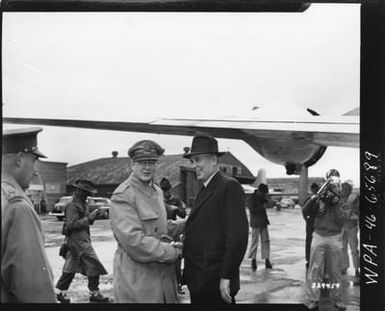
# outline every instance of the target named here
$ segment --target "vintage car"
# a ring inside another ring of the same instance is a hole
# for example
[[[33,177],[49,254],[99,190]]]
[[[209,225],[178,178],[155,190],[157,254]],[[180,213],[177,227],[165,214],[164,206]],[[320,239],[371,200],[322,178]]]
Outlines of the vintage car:
[[[277,209],[279,205],[279,208],[294,208],[295,204],[294,200],[292,198],[288,197],[284,197],[278,202],[277,203]]]

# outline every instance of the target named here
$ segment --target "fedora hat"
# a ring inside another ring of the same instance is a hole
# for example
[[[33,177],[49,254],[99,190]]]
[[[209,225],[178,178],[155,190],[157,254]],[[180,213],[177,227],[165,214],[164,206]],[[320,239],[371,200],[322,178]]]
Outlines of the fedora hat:
[[[96,194],[97,192],[94,185],[91,181],[85,180],[77,180],[73,185],[74,187],[82,190],[91,194]]]
[[[193,137],[192,145],[190,153],[186,153],[182,156],[185,158],[189,158],[194,155],[201,154],[216,154],[217,156],[221,156],[226,152],[219,152],[218,149],[218,144],[217,140],[213,137],[209,135],[204,134],[200,134]]]

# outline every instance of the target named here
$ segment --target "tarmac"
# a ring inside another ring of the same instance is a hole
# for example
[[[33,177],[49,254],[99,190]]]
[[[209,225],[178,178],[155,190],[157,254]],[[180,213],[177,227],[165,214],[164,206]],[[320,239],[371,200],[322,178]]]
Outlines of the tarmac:
[[[249,259],[247,250],[240,268],[241,274],[241,288],[236,297],[237,304],[303,304],[303,298],[306,274],[305,265],[305,224],[300,209],[284,209],[280,211],[273,209],[267,210],[270,223],[269,229],[271,253],[270,258],[274,269],[265,269],[265,262],[261,258],[259,245],[257,256],[257,271],[253,272],[250,267],[251,260]],[[109,273],[108,279],[101,283],[100,288],[102,292],[109,292],[112,296],[112,285],[113,258],[116,247],[116,243],[110,230],[104,230],[110,232],[101,232],[91,227],[91,235],[94,239],[98,235],[103,235],[103,241],[94,241],[93,245],[99,258]],[[360,287],[353,284],[354,278],[354,269],[350,267],[344,279],[344,285],[346,289],[346,311],[358,311],[360,307]],[[59,246],[51,246],[46,249],[54,274],[55,283],[60,276],[64,260],[58,256]],[[321,293],[320,311],[329,311],[334,310],[333,302],[329,297],[326,289]],[[180,303],[190,303],[187,287],[184,286],[185,295],[179,295]],[[87,291],[87,282],[85,277],[79,290]],[[77,303],[88,302],[79,299],[72,301]]]

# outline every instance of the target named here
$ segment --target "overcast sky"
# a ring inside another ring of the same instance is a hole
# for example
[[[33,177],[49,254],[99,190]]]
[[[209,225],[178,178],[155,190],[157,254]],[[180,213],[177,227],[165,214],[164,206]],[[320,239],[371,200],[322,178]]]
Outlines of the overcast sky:
[[[359,106],[360,42],[360,4],[329,5],[331,4],[312,5],[305,13],[3,13],[3,116],[12,116],[93,119],[110,121],[144,117],[207,117],[260,114],[275,116],[303,114],[308,106],[323,115],[340,115]],[[184,146],[191,146],[191,137],[49,127],[45,127],[39,138],[39,145],[50,161],[66,162],[71,165],[111,155],[112,150],[118,151],[120,156],[127,156],[127,149],[137,140],[146,138],[156,140],[166,149],[166,154],[182,153]],[[339,169],[343,179],[352,179],[359,186],[359,149],[329,147],[320,161],[309,169],[309,176],[324,176],[326,170],[332,167]],[[232,151],[255,175],[261,167],[266,169],[267,177],[286,177],[284,167],[270,163],[259,155],[244,142],[220,139],[220,149]],[[252,112],[254,105],[262,108]]]

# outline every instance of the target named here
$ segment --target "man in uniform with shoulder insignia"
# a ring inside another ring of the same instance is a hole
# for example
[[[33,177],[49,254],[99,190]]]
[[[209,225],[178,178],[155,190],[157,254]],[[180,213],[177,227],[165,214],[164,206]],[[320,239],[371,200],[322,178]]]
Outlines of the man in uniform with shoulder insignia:
[[[22,129],[4,130],[3,135],[2,150],[1,211],[2,230],[1,239],[1,303],[57,303],[54,291],[52,270],[47,257],[44,246],[44,238],[40,220],[32,203],[25,193],[28,188],[33,177],[36,173],[35,163],[38,158],[46,158],[37,147],[37,133],[43,130],[40,128],[28,128]]]
[[[113,194],[110,216],[112,228],[118,246],[114,256],[114,269],[113,273],[115,301],[119,303],[178,303],[175,263],[181,256],[181,242],[176,242],[175,237],[179,236],[184,228],[184,223],[172,224],[171,220],[167,221],[167,215],[162,191],[154,182],[154,177],[157,161],[164,151],[157,143],[150,140],[143,140],[136,143],[127,151],[132,163],[132,173],[127,180],[120,184]]]

